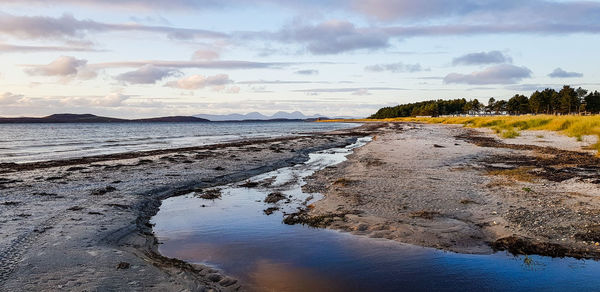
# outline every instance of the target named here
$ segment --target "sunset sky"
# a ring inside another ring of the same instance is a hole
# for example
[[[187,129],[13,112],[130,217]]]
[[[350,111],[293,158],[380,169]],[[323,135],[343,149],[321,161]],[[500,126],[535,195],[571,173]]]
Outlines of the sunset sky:
[[[104,0],[0,0],[0,116],[41,116],[56,113],[85,113],[128,118],[175,115],[244,113],[256,111],[268,114],[283,110],[332,116],[367,116],[383,106],[440,98],[478,98],[486,103],[488,98],[506,99],[517,93],[527,94],[546,87],[556,88],[568,84],[594,90],[600,88],[600,37],[600,1],[487,0],[307,0],[303,1],[249,0]]]

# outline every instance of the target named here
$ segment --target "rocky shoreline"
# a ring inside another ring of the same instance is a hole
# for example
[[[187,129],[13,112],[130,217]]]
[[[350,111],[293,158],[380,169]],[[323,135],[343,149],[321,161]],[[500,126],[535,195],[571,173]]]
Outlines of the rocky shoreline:
[[[215,269],[161,256],[157,251],[158,243],[152,232],[151,218],[158,210],[163,199],[195,190],[242,180],[258,174],[305,161],[311,152],[350,144],[357,138],[377,130],[378,124],[324,134],[245,141],[207,146],[109,155],[63,161],[2,165],[0,180],[0,211],[3,217],[0,244],[0,290],[59,290],[82,291],[126,290],[141,291],[234,291],[243,289],[236,280],[221,274]]]

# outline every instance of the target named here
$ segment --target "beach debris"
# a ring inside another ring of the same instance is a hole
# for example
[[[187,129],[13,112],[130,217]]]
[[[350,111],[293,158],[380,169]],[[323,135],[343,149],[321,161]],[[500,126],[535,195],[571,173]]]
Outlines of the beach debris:
[[[253,188],[258,186],[259,184],[258,182],[248,181],[245,182],[239,186],[247,188]]]
[[[130,263],[126,262],[119,262],[116,267],[116,269],[129,269],[130,267]]]
[[[78,206],[74,206],[69,208],[66,210],[73,211],[79,211],[85,209],[82,207]]]
[[[222,195],[221,190],[219,189],[211,189],[207,190],[202,190],[202,193],[198,195],[197,196],[197,197],[208,200],[213,200],[220,199]]]
[[[276,211],[280,209],[277,207],[270,207],[268,208],[264,210],[263,209],[264,214],[269,215],[273,214]]]
[[[271,192],[264,200],[264,202],[267,203],[274,204],[282,200],[286,199],[286,197],[283,193],[279,192]]]
[[[437,144],[433,144],[433,147],[438,148],[445,148],[447,147]]]

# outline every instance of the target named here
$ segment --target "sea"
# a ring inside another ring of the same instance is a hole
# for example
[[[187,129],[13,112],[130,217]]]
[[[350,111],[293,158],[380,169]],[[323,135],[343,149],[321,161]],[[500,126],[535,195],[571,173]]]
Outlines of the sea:
[[[298,136],[354,127],[357,124],[343,123],[290,122],[229,122],[185,123],[88,123],[48,124],[0,124],[0,163],[22,163],[74,158],[89,156],[151,150],[198,146],[255,138],[290,136]]]

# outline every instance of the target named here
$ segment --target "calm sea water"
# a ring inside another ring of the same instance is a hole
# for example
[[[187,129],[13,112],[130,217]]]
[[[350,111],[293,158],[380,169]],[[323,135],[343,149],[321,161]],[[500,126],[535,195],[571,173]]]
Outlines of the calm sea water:
[[[354,127],[356,124],[340,123],[280,122],[254,122],[250,123],[230,122],[223,123],[121,123],[99,124],[0,124],[0,162],[28,162],[70,158],[103,154],[204,145],[249,138],[285,136],[326,131]]]
[[[191,262],[210,265],[241,280],[245,288],[256,291],[600,291],[600,262],[578,260],[570,258],[560,259],[536,256],[516,257],[503,252],[487,255],[460,254],[413,246],[383,239],[372,239],[331,230],[319,229],[296,225],[290,226],[282,223],[282,211],[291,212],[304,200],[314,201],[320,198],[319,194],[302,193],[303,178],[324,167],[343,161],[351,149],[336,149],[312,154],[308,163],[281,169],[252,178],[256,182],[272,182],[267,188],[246,188],[238,183],[220,187],[223,194],[221,199],[212,201],[199,198],[194,193],[164,200],[159,212],[151,221],[156,224],[153,230],[161,242],[159,249],[162,254]],[[262,211],[273,206],[262,201],[272,191],[279,191],[291,197],[291,204],[269,216]]]

